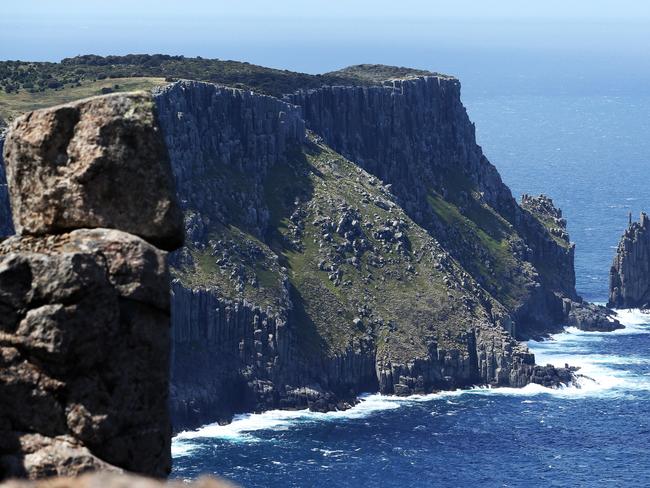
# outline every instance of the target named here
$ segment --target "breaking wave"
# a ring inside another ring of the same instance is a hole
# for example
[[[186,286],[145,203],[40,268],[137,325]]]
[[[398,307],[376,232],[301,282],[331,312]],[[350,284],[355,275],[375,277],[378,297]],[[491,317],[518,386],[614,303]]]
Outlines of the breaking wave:
[[[552,364],[556,366],[570,365],[579,367],[578,386],[553,389],[534,384],[521,388],[494,388],[484,387],[404,397],[370,394],[360,395],[358,404],[347,410],[322,413],[305,410],[294,411],[273,410],[257,414],[244,414],[235,416],[232,422],[226,425],[210,424],[195,430],[182,432],[175,436],[172,443],[172,453],[175,458],[191,455],[198,443],[207,439],[218,439],[236,443],[241,442],[248,443],[261,442],[262,438],[255,434],[264,431],[278,431],[287,430],[297,425],[313,422],[333,422],[367,418],[378,412],[407,407],[416,403],[442,401],[465,395],[481,395],[531,397],[542,395],[552,395],[559,398],[576,398],[594,396],[621,396],[637,390],[650,391],[650,376],[633,373],[631,366],[650,364],[650,358],[625,354],[625,350],[618,354],[602,349],[602,342],[612,335],[622,336],[627,335],[650,334],[650,315],[637,310],[619,310],[616,315],[626,328],[612,332],[585,332],[572,327],[543,341],[529,341],[528,346],[535,355],[537,364]]]

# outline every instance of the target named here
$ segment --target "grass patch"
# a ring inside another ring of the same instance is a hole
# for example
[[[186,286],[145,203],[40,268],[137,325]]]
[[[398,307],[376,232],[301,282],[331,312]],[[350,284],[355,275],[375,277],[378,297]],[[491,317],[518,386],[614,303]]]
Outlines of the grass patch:
[[[99,81],[83,81],[80,86],[68,86],[55,90],[48,90],[41,92],[31,93],[25,90],[9,93],[0,90],[0,118],[9,121],[24,113],[34,110],[58,105],[85,98],[102,94],[102,89],[110,89],[116,92],[125,92],[139,90],[149,90],[166,82],[161,78],[139,77],[123,78],[107,79]]]

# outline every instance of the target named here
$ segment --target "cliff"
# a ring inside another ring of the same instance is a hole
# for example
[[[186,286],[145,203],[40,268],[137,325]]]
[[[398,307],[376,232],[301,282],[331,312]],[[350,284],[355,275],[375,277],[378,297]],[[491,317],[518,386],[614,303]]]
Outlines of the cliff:
[[[8,188],[6,182],[5,166],[3,162],[3,157],[2,157],[5,140],[5,135],[0,127],[0,238],[11,235],[15,232],[14,230],[9,201],[9,197]]]
[[[533,356],[512,337],[516,325],[507,309],[481,285],[431,232],[417,223],[399,204],[393,188],[328,147],[318,135],[306,133],[298,107],[267,96],[196,82],[179,82],[156,91],[155,97],[183,208],[188,242],[173,258],[172,315],[174,340],[171,399],[175,426],[180,428],[217,420],[228,421],[234,412],[279,408],[344,409],[363,390],[404,395],[472,385],[522,386],[532,381],[550,385],[571,381],[571,371],[535,366]]]
[[[55,475],[72,476],[91,470],[130,471],[164,478],[171,469],[170,437],[171,433],[168,404],[170,330],[169,323],[169,276],[164,248],[173,251],[182,241],[182,221],[173,186],[168,156],[155,119],[154,106],[150,96],[142,93],[95,98],[28,114],[13,122],[4,149],[13,217],[18,234],[0,243],[0,480],[9,477],[43,478]]]
[[[610,290],[608,306],[616,308],[650,308],[650,219],[647,214],[641,213],[640,222],[632,222],[631,217],[629,225],[619,243],[610,272]]]
[[[493,297],[505,306],[517,323],[516,336],[523,338],[559,330],[567,317],[564,300],[580,301],[575,290],[574,249],[566,233],[565,223],[549,199],[526,197],[519,206],[495,168],[485,157],[475,139],[475,130],[460,99],[460,83],[453,77],[417,74],[401,79],[388,80],[375,77],[376,86],[332,86],[300,91],[284,97],[287,101],[301,106],[308,127],[323,138],[324,142],[350,160],[390,185],[399,203],[411,218],[439,240],[450,253]]]
[[[171,303],[173,337],[170,406],[176,430],[216,420],[229,421],[234,413],[279,408],[345,409],[364,390],[403,395],[475,385],[520,386],[533,382],[552,386],[571,381],[572,371],[534,365],[534,357],[516,340],[558,331],[565,322],[587,329],[611,328],[615,323],[604,309],[582,303],[575,291],[573,252],[562,216],[547,197],[525,197],[519,205],[475,142],[474,129],[460,100],[460,86],[456,78],[400,68],[362,64],[328,78],[348,80],[351,86],[299,90],[282,100],[253,92],[184,80],[153,91],[158,119],[170,156],[187,238],[184,247],[170,256],[173,277]],[[69,212],[52,211],[36,201],[36,214],[15,227],[32,232],[46,225],[67,233],[78,224],[78,201],[97,209],[91,196],[124,187],[124,208],[107,219],[93,210],[94,226],[115,226],[170,249],[175,245],[140,228],[123,228],[131,221],[153,223],[151,215],[129,212],[129,204],[149,199],[127,178],[84,194],[68,183],[38,190],[63,197]],[[15,195],[28,195],[27,187],[18,180]],[[66,135],[70,124],[64,116],[59,129]],[[78,181],[93,181],[93,173],[83,172]],[[178,230],[170,227],[164,232],[175,236]]]

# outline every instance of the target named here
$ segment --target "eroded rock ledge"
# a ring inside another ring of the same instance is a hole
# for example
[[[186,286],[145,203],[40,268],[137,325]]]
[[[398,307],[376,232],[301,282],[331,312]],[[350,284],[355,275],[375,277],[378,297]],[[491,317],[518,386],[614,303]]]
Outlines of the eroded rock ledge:
[[[168,156],[158,130],[153,103],[148,95],[142,93],[95,98],[29,114],[15,121],[7,137],[4,154],[17,235],[0,243],[0,478],[21,477],[73,476],[88,470],[130,471],[164,478],[171,469],[170,440],[171,429],[168,410],[169,358],[169,278],[165,252],[156,245],[172,251],[182,243],[182,218],[173,189]]]

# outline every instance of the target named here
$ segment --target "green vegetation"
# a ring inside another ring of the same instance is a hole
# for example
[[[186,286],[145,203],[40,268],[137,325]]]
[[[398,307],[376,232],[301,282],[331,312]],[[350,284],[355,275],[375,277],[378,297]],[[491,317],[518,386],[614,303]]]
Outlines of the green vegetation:
[[[60,63],[42,62],[8,61],[0,62],[0,117],[9,120],[22,112],[93,95],[109,90],[119,91],[150,88],[161,83],[184,79],[212,82],[256,91],[278,97],[302,89],[316,88],[326,85],[360,85],[375,84],[387,79],[432,74],[426,71],[375,65],[360,65],[329,73],[316,75],[269,68],[243,62],[214,59],[193,58],[157,54],[153,55],[100,56],[87,55],[64,59]]]
[[[513,256],[512,243],[520,239],[512,227],[490,207],[478,201],[472,193],[471,185],[466,185],[465,194],[471,195],[462,207],[462,212],[456,204],[444,199],[438,194],[432,191],[428,198],[431,209],[445,224],[452,234],[449,238],[456,242],[456,247],[463,255],[461,261],[471,274],[478,278],[481,284],[506,306],[515,308],[525,296],[526,290],[525,284],[530,281],[531,269]]]
[[[0,90],[0,118],[9,121],[25,112],[69,102],[88,97],[110,92],[118,92],[140,90],[148,90],[165,83],[164,78],[152,78],[134,77],[132,78],[122,78],[106,79],[98,81],[90,80],[83,80],[73,85],[57,89],[50,89],[34,92],[22,90],[8,92]]]
[[[398,67],[374,64],[361,64],[344,68],[340,70],[325,74],[331,75],[347,77],[363,81],[369,83],[380,83],[384,80],[405,78],[421,76],[429,76],[435,73],[425,70],[420,70],[403,67]]]
[[[386,360],[402,361],[429,355],[429,344],[434,341],[444,348],[462,348],[464,332],[477,321],[489,322],[483,303],[490,301],[494,309],[500,309],[445,252],[429,234],[416,224],[396,205],[390,203],[391,197],[376,179],[312,137],[304,146],[289,148],[286,162],[277,163],[257,188],[260,194],[252,197],[269,211],[268,225],[263,236],[255,237],[239,223],[233,221],[226,225],[213,222],[210,226],[210,238],[205,248],[193,249],[190,243],[191,266],[184,265],[174,272],[188,285],[214,288],[224,298],[241,299],[285,313],[297,331],[302,348],[310,354],[338,354],[364,343],[377,345],[378,354]],[[230,167],[228,177],[243,182],[253,177]],[[220,205],[226,206],[228,194],[220,194]],[[378,199],[391,204],[377,205]]]

